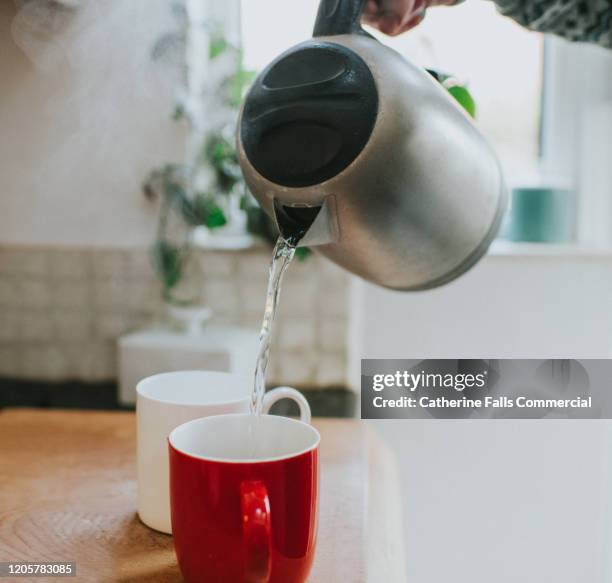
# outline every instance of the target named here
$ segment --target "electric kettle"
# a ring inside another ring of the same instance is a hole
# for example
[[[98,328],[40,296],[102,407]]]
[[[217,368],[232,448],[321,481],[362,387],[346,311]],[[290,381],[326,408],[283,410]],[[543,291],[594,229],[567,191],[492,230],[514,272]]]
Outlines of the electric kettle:
[[[401,55],[370,36],[359,24],[365,0],[321,0],[312,39],[295,46],[278,57],[257,77],[242,106],[237,132],[238,158],[248,186],[264,210],[276,221],[280,232],[290,243],[312,246],[342,267],[373,283],[399,290],[419,290],[437,287],[461,275],[481,258],[498,231],[507,197],[502,174],[494,152],[448,92],[429,73],[405,60]]]

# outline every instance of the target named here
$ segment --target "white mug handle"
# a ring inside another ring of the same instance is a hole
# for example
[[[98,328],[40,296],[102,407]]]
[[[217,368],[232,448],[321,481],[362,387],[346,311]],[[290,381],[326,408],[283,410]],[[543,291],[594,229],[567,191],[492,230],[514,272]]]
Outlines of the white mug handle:
[[[263,413],[268,414],[272,406],[278,401],[287,398],[291,399],[297,403],[300,411],[300,421],[310,424],[311,420],[311,413],[309,404],[303,395],[295,389],[288,387],[279,387],[267,392],[264,397],[263,404]]]

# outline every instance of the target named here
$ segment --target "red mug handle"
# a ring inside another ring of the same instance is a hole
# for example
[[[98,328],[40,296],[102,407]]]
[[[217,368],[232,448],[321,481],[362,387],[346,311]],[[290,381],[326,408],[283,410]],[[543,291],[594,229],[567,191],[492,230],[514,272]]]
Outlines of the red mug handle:
[[[241,510],[243,526],[243,535],[245,554],[245,581],[249,583],[267,583],[270,577],[271,565],[271,549],[272,545],[270,511],[270,506],[266,486],[260,481],[246,481],[241,484]]]

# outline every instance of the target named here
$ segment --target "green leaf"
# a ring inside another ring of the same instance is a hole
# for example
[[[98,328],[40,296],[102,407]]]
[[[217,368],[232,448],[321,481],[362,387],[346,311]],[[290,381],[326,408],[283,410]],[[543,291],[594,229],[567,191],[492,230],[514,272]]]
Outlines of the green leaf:
[[[474,99],[469,90],[465,86],[457,84],[446,88],[448,91],[454,98],[465,110],[472,118],[476,118],[476,104]]]
[[[182,205],[187,199],[187,194],[185,189],[183,185],[173,181],[166,181],[164,184],[164,190],[163,194],[174,204]]]
[[[227,50],[229,44],[226,39],[222,37],[217,37],[219,38],[212,39],[210,43],[209,52],[209,58],[213,59],[217,57]]]
[[[180,212],[186,224],[192,226],[198,226],[206,222],[202,218],[202,213],[196,200],[190,200],[185,196],[180,202]]]
[[[227,224],[227,219],[224,213],[221,208],[215,205],[211,210],[207,220],[206,225],[209,229],[213,229],[221,227]]]
[[[213,229],[223,226],[228,223],[224,212],[217,204],[212,196],[202,192],[195,195],[189,206],[189,213],[185,217],[186,221],[193,226],[204,226]]]
[[[167,164],[162,167],[152,170],[147,177],[143,186],[146,195],[150,197],[154,195],[166,198],[173,205],[178,204],[186,196],[184,184],[185,183],[186,169],[184,166],[176,164]]]
[[[182,103],[178,103],[175,107],[172,116],[173,121],[178,121],[186,117],[186,111],[184,106]]]
[[[245,94],[247,89],[258,74],[254,71],[240,69],[229,79],[228,98],[230,106],[239,107]]]
[[[153,248],[153,259],[154,267],[160,278],[165,289],[168,290],[176,286],[182,277],[182,263],[181,252],[179,248],[165,241],[161,240],[156,242]]]
[[[229,194],[238,183],[242,181],[242,173],[238,162],[236,150],[234,144],[220,135],[216,135],[206,142],[203,147],[200,156],[201,164],[208,163],[214,168],[216,176],[216,189],[218,194]]]
[[[312,250],[310,248],[306,247],[298,247],[295,251],[295,257],[296,257],[298,261],[304,261],[308,259],[312,254]]]

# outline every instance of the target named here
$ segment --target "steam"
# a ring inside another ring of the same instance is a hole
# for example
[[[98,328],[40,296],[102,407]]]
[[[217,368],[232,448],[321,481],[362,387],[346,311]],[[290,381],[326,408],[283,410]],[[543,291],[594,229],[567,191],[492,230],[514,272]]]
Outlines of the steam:
[[[29,94],[25,97],[28,103],[43,107],[34,113],[40,124],[40,147],[48,140],[44,160],[37,173],[41,187],[63,184],[69,190],[80,178],[80,184],[90,176],[103,177],[99,189],[125,191],[127,185],[138,190],[143,177],[150,167],[169,159],[168,150],[173,142],[171,117],[176,89],[182,72],[179,66],[152,60],[151,51],[156,39],[175,26],[167,0],[15,0],[17,11],[11,26],[13,41],[32,64],[28,79]]]
[[[58,64],[66,50],[66,42],[61,33],[65,30],[69,23],[71,12],[67,7],[52,0],[16,0],[18,10],[11,27],[13,38],[16,44],[29,58],[36,66],[44,70],[51,70]]]

